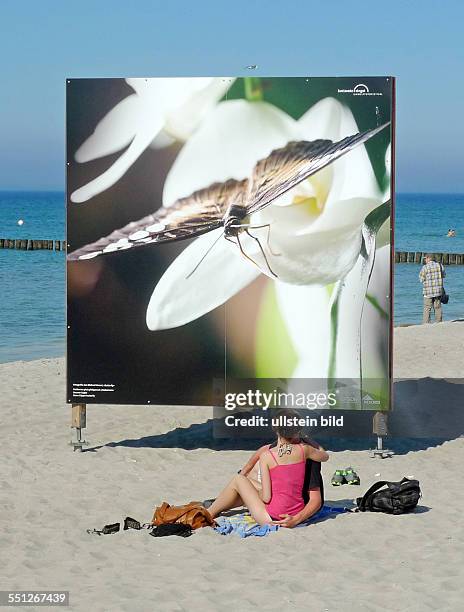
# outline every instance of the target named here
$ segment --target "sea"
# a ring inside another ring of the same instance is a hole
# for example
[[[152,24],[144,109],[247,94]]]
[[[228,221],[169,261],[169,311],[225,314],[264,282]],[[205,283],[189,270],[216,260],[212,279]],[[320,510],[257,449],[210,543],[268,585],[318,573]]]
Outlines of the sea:
[[[65,253],[45,250],[30,252],[0,249],[0,362],[27,360],[65,355]],[[397,194],[395,217],[395,249],[403,251],[423,251],[464,253],[464,194],[409,194]],[[64,194],[59,192],[0,192],[0,238],[65,239],[65,217]],[[415,264],[396,264],[394,279],[394,325],[420,324],[422,312],[422,296],[418,276],[420,266]],[[464,319],[464,266],[446,266],[445,287],[450,296],[449,304],[444,307],[444,320]],[[456,237],[447,239],[446,234],[451,227],[456,230]],[[23,225],[18,225],[18,220],[23,220]]]

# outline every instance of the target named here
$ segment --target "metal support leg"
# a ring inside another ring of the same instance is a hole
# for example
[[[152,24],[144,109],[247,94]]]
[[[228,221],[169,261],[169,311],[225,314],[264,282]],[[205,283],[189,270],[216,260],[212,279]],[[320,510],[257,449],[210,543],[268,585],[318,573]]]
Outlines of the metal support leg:
[[[70,444],[72,445],[75,452],[77,450],[82,451],[82,446],[88,444],[82,437],[82,431],[86,426],[86,404],[72,404],[72,411],[71,428],[76,430],[76,435],[75,440],[71,440]]]
[[[384,436],[388,435],[388,414],[384,412],[375,412],[373,419],[373,432],[377,437],[377,447],[371,451],[371,457],[375,457],[386,458],[390,457],[394,454],[393,451],[388,450],[383,448],[383,440]]]

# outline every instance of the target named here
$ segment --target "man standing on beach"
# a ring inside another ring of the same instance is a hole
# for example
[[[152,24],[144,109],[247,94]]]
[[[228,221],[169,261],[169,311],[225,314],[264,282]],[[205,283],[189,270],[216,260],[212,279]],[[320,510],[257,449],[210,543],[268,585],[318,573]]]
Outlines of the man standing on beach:
[[[423,286],[424,305],[423,308],[423,325],[431,322],[430,316],[432,307],[434,308],[436,322],[442,322],[442,317],[441,298],[443,291],[443,279],[445,275],[444,267],[440,263],[436,262],[431,254],[425,254],[425,262],[419,274],[419,279]]]

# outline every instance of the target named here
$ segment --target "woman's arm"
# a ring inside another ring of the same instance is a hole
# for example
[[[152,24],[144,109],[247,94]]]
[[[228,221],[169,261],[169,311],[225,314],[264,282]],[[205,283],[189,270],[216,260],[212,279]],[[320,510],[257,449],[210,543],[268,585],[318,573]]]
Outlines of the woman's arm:
[[[260,458],[263,453],[269,449],[269,445],[264,445],[257,450],[248,461],[245,465],[240,471],[241,475],[247,476],[254,467],[257,462]]]
[[[265,454],[262,454],[259,460],[260,464],[261,478],[261,483],[262,487],[260,493],[261,500],[265,503],[269,503],[272,495],[270,474],[269,469],[269,463]]]
[[[321,448],[319,449],[312,447],[314,446],[305,445],[305,457],[313,460],[319,462],[325,462],[330,458],[327,452]]]

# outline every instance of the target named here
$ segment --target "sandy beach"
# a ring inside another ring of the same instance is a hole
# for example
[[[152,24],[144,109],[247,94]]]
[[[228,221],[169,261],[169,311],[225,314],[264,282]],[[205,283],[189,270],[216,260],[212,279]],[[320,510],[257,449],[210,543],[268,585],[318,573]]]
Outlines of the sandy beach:
[[[71,451],[70,408],[65,402],[65,359],[41,360],[0,365],[2,408],[0,550],[2,573],[1,590],[69,589],[71,611],[188,611],[309,610],[317,612],[461,610],[464,591],[462,553],[464,492],[460,465],[464,458],[464,440],[453,420],[463,406],[454,396],[433,396],[428,405],[411,404],[416,420],[422,406],[428,415],[434,410],[445,420],[449,408],[447,439],[439,443],[422,440],[420,451],[407,439],[397,438],[394,457],[384,460],[371,458],[366,450],[332,452],[329,462],[323,466],[328,502],[349,503],[379,479],[398,480],[408,475],[420,479],[423,495],[416,513],[396,517],[383,514],[346,514],[297,530],[281,530],[262,539],[220,535],[208,528],[197,531],[191,538],[151,538],[147,531],[129,531],[101,537],[87,534],[85,529],[123,520],[128,515],[145,522],[151,519],[153,508],[165,500],[173,504],[211,497],[246,460],[249,449],[225,450],[211,441],[212,408],[89,406],[87,413],[87,452]],[[400,328],[395,331],[395,377],[414,378],[419,386],[426,383],[458,389],[457,381],[447,380],[462,376],[462,354],[464,323],[446,323],[439,326]],[[361,486],[330,487],[330,477],[335,469],[352,465],[361,476]],[[406,395],[400,393],[400,416],[408,411]]]
[[[431,377],[441,379],[447,379],[462,378],[464,374],[463,358],[462,354],[464,343],[464,321],[446,321],[439,324],[417,325],[395,328],[394,343],[394,378],[418,378]]]

